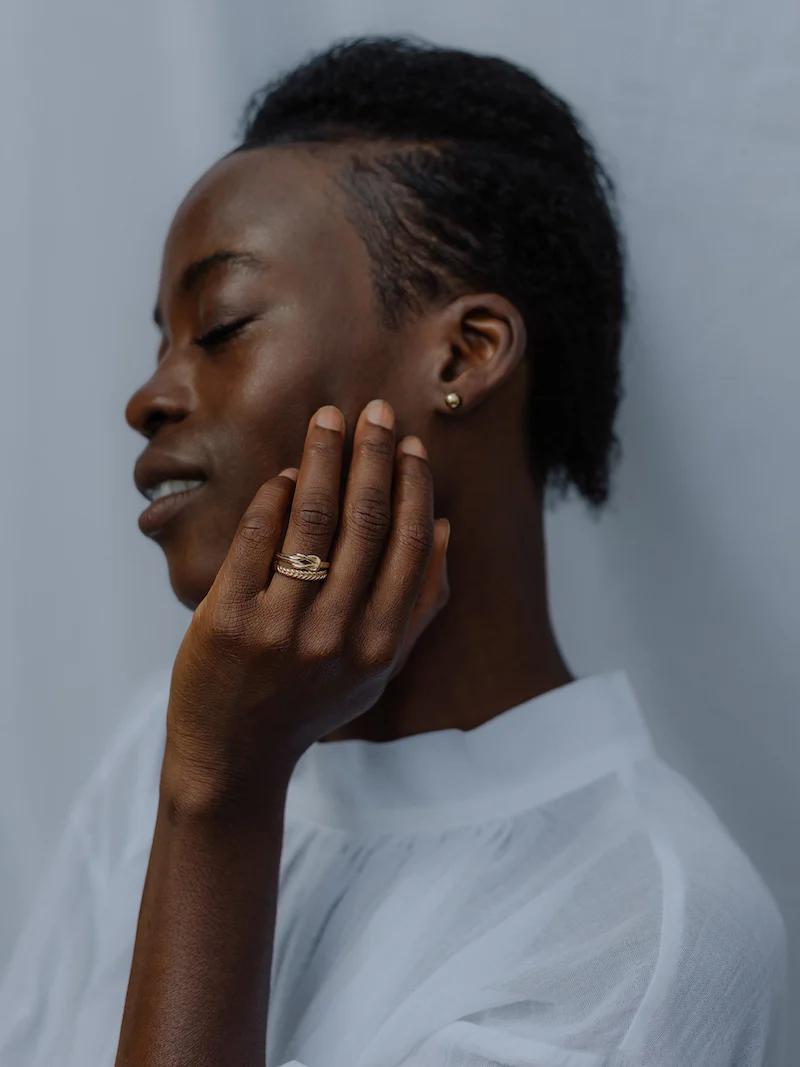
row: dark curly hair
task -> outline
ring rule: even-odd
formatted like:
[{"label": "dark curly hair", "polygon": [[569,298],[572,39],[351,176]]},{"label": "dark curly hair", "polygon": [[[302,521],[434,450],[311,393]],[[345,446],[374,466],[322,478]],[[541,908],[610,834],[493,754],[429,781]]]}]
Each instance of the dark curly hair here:
[{"label": "dark curly hair", "polygon": [[391,330],[434,304],[469,291],[496,290],[513,302],[525,321],[533,365],[528,409],[530,466],[539,487],[565,495],[572,483],[595,513],[608,500],[610,468],[620,449],[613,425],[621,395],[619,353],[626,310],[622,238],[615,222],[614,187],[571,108],[530,73],[504,59],[435,46],[417,37],[362,36],[341,39],[253,93],[244,108],[235,152],[275,144],[326,142],[345,146],[345,160],[336,178],[347,193],[348,215],[367,245],[382,323]]}]

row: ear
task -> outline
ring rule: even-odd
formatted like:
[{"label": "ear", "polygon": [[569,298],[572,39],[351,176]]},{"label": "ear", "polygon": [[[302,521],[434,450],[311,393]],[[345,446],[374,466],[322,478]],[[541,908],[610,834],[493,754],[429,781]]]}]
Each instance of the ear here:
[{"label": "ear", "polygon": [[[451,416],[472,410],[480,404],[509,378],[524,356],[527,344],[527,332],[521,315],[513,303],[497,293],[473,293],[459,297],[446,306],[437,316],[438,352],[441,358],[435,367],[438,393],[437,408]],[[445,395],[455,391],[461,398],[461,403],[455,412],[445,403]]]}]

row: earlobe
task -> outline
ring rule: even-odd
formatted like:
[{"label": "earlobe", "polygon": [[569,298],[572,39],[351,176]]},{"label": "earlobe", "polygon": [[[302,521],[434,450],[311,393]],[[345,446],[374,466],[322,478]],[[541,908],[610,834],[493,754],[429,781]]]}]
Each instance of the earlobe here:
[{"label": "earlobe", "polygon": [[478,405],[512,374],[524,354],[526,342],[525,324],[516,307],[498,293],[463,295],[447,307],[444,340],[447,346],[448,358],[439,371],[443,405],[448,413],[458,409],[469,410]]}]

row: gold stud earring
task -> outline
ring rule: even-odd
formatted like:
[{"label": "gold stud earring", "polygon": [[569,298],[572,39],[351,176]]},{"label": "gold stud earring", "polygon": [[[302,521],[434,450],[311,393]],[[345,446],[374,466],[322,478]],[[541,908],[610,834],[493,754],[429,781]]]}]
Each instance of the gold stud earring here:
[{"label": "gold stud earring", "polygon": [[461,404],[462,400],[459,394],[455,392],[450,392],[445,396],[445,401],[451,409],[455,409]]}]

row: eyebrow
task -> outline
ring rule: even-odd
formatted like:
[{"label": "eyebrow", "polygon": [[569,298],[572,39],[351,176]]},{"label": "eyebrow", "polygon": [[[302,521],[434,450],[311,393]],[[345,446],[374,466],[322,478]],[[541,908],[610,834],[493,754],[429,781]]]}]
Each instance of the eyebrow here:
[{"label": "eyebrow", "polygon": [[[262,271],[266,269],[268,265],[265,260],[250,252],[231,250],[220,250],[190,264],[182,272],[179,282],[179,290],[184,294],[188,294],[202,283],[208,274],[218,266],[225,264],[252,270]],[[153,311],[153,321],[160,330],[164,324],[159,307],[157,303]]]}]

